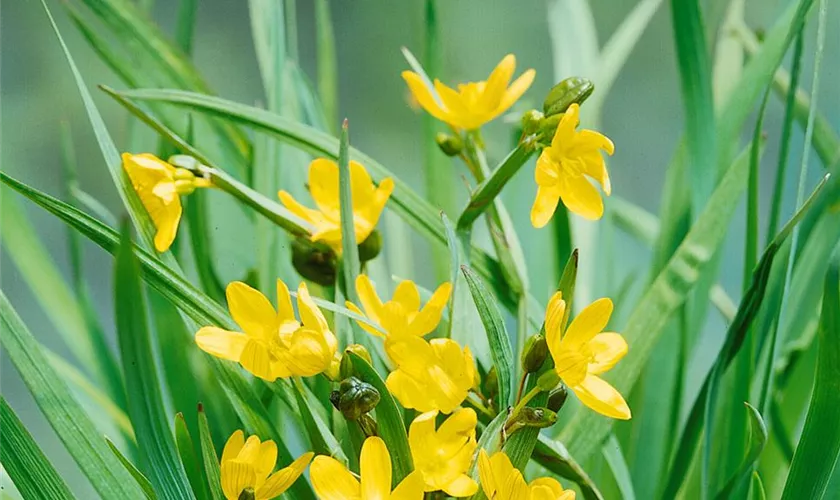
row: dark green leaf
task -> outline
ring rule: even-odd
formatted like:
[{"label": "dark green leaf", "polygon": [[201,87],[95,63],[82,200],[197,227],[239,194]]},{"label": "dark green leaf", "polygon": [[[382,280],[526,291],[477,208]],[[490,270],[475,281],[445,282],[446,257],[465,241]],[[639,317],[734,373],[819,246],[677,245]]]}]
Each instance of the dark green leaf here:
[{"label": "dark green leaf", "polygon": [[733,491],[741,484],[745,483],[750,476],[757,461],[768,439],[768,435],[766,427],[760,413],[748,403],[744,403],[749,416],[750,431],[749,444],[738,471],[727,483],[721,491],[716,496],[717,499],[724,500],[730,498]]},{"label": "dark green leaf", "polygon": [[589,476],[569,453],[565,446],[560,441],[552,440],[545,436],[540,435],[533,452],[533,459],[542,466],[551,472],[575,482],[579,487],[586,500],[604,500],[603,496]]},{"label": "dark green leaf", "polygon": [[106,437],[105,439],[107,443],[114,455],[128,472],[132,475],[143,490],[147,499],[152,500],[157,498],[152,485],[146,477],[137,468],[119,449],[111,440]]},{"label": "dark green leaf", "polygon": [[177,413],[175,417],[175,434],[177,450],[193,491],[197,499],[209,499],[209,493],[207,489],[207,481],[202,469],[202,466],[198,459],[192,438],[186,422],[182,413]]},{"label": "dark green leaf", "polygon": [[210,489],[211,497],[215,500],[224,500],[224,495],[221,488],[220,467],[220,463],[215,450],[206,414],[203,410],[202,404],[198,406],[198,425],[199,429],[202,458],[207,478],[207,482]]}]

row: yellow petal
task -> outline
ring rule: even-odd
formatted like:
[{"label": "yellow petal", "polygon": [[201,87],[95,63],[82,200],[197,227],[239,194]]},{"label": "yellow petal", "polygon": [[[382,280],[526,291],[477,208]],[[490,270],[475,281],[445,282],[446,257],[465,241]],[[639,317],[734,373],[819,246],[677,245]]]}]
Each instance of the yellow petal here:
[{"label": "yellow petal", "polygon": [[559,184],[561,174],[559,165],[557,163],[552,157],[551,152],[551,148],[545,148],[536,161],[535,180],[538,186],[545,187],[551,187]]},{"label": "yellow petal", "polygon": [[391,458],[384,442],[381,438],[373,436],[366,439],[362,447],[360,458],[361,494],[364,499],[385,499],[390,496],[391,488]]},{"label": "yellow petal", "polygon": [[561,343],[561,347],[551,352],[555,365],[555,371],[567,385],[575,385],[581,383],[588,373],[589,359],[579,350]]},{"label": "yellow petal", "polygon": [[420,308],[420,296],[416,285],[411,280],[404,280],[397,285],[392,300],[402,306],[408,312],[417,312]]},{"label": "yellow petal", "polygon": [[470,114],[470,111],[464,102],[460,94],[450,87],[435,78],[434,83],[435,90],[441,99],[445,107],[448,111],[449,119],[455,118],[459,116],[466,116]]},{"label": "yellow petal", "polygon": [[426,389],[425,385],[421,385],[419,381],[403,370],[397,369],[389,374],[385,382],[389,392],[397,399],[404,408],[411,409],[415,409],[419,411],[429,411],[435,409],[426,393]]},{"label": "yellow petal", "polygon": [[579,105],[573,102],[563,115],[560,121],[553,137],[551,147],[562,151],[573,144],[574,133],[579,123]]},{"label": "yellow petal", "polygon": [[479,449],[478,464],[479,476],[482,488],[487,498],[493,498],[499,488],[499,479],[496,478],[495,471],[492,466],[490,459],[484,449]]},{"label": "yellow petal", "polygon": [[589,374],[580,384],[570,387],[584,405],[605,416],[618,419],[627,420],[631,418],[631,412],[626,402],[619,392],[612,386],[598,376]]},{"label": "yellow petal", "polygon": [[474,495],[478,490],[478,484],[470,477],[464,474],[461,474],[442,488],[444,492],[453,497],[466,497]]},{"label": "yellow petal", "polygon": [[249,340],[247,336],[238,332],[233,332],[214,327],[202,327],[195,335],[196,344],[204,351],[212,355],[220,358],[238,362],[243,351]]},{"label": "yellow petal", "polygon": [[362,306],[365,310],[366,316],[375,322],[380,323],[380,317],[383,304],[376,291],[371,280],[367,275],[362,274],[357,277],[355,285],[358,296]]},{"label": "yellow petal", "polygon": [[252,435],[247,438],[244,445],[237,455],[236,460],[241,462],[250,464],[254,467],[255,473],[258,469],[258,464],[261,454],[261,439],[256,435]]},{"label": "yellow petal", "polygon": [[420,468],[420,464],[433,460],[436,450],[435,427],[435,420],[439,411],[433,410],[421,414],[414,419],[411,424],[409,430],[409,444],[416,468]]},{"label": "yellow petal", "polygon": [[615,147],[614,143],[607,137],[599,132],[587,129],[584,129],[579,132],[578,140],[586,143],[588,147],[600,149],[607,153],[608,155],[613,156]]},{"label": "yellow petal", "polygon": [[228,439],[223,450],[221,461],[222,464],[237,457],[243,447],[245,442],[244,433],[242,430],[237,430]]},{"label": "yellow petal", "polygon": [[354,214],[363,207],[370,203],[376,187],[373,182],[366,168],[360,163],[352,159],[349,164],[351,187],[351,193],[352,205]]},{"label": "yellow petal", "polygon": [[236,281],[229,284],[226,289],[226,296],[229,309],[234,320],[250,337],[265,338],[275,334],[277,325],[277,313],[267,298],[260,292],[244,283]]},{"label": "yellow petal", "polygon": [[390,500],[422,500],[424,493],[424,483],[422,474],[418,471],[414,471],[404,478],[391,494],[390,496]]},{"label": "yellow petal", "polygon": [[494,117],[499,115],[509,108],[526,92],[533,82],[536,74],[532,68],[523,73],[520,77],[516,79],[506,91],[494,113]]},{"label": "yellow petal", "polygon": [[440,322],[443,311],[450,297],[452,290],[452,285],[447,282],[440,285],[435,291],[429,300],[411,322],[406,333],[412,335],[423,336],[433,331]]},{"label": "yellow petal", "polygon": [[446,121],[446,114],[436,100],[430,88],[428,88],[421,77],[415,73],[410,71],[402,71],[402,77],[406,82],[411,92],[419,104],[430,114],[439,120]]},{"label": "yellow petal", "polygon": [[267,480],[256,492],[256,500],[266,500],[271,499],[280,495],[288,489],[302,474],[314,456],[313,452],[309,452],[303,454],[290,465],[272,474]]},{"label": "yellow petal", "polygon": [[155,243],[156,250],[160,252],[166,251],[171,245],[175,238],[182,213],[180,200],[175,192],[173,175],[175,168],[151,154],[132,155],[125,152],[122,156],[124,170],[128,175],[133,187],[153,222],[156,228]]},{"label": "yellow petal", "polygon": [[391,360],[400,368],[417,377],[423,377],[426,372],[426,368],[430,365],[436,363],[436,357],[435,352],[430,344],[421,338],[412,336],[399,336],[389,335],[386,340],[385,345],[386,352]]},{"label": "yellow petal", "polygon": [[394,189],[394,181],[390,178],[386,178],[381,181],[367,204],[359,212],[354,214],[355,218],[354,221],[359,222],[359,218],[364,223],[360,225],[364,228],[364,232],[360,232],[359,224],[356,227],[356,236],[358,242],[363,242],[370,234],[376,226],[387,202]]},{"label": "yellow petal", "polygon": [[361,500],[361,491],[359,482],[341,463],[330,457],[317,455],[314,459],[310,468],[310,478],[314,490],[320,500]]},{"label": "yellow petal", "polygon": [[551,220],[560,199],[560,194],[556,189],[550,188],[538,187],[534,203],[532,207],[530,216],[532,224],[535,228],[542,228]]},{"label": "yellow petal", "polygon": [[601,218],[604,210],[603,201],[599,192],[583,175],[566,175],[562,179],[558,188],[561,199],[568,210],[580,216],[590,220],[597,220]]},{"label": "yellow petal", "polygon": [[275,377],[272,370],[272,362],[266,347],[257,342],[252,341],[247,344],[240,357],[240,363],[244,369],[256,376],[267,381],[274,381]]},{"label": "yellow petal", "polygon": [[298,288],[298,296],[297,300],[299,313],[301,318],[301,323],[308,328],[315,329],[322,331],[329,331],[329,327],[326,319],[320,309],[311,298],[306,284],[302,282]]},{"label": "yellow petal", "polygon": [[564,345],[571,346],[578,346],[590,341],[595,335],[603,331],[608,322],[613,310],[613,302],[608,298],[600,298],[593,302],[581,311],[569,326],[563,339]]},{"label": "yellow petal", "polygon": [[278,197],[285,207],[294,214],[308,222],[316,227],[322,227],[330,222],[320,212],[306,207],[293,198],[291,194],[284,190],[280,190],[278,193]]},{"label": "yellow petal", "polygon": [[158,252],[163,252],[169,249],[177,234],[179,223],[182,213],[182,209],[180,199],[176,197],[171,204],[167,205],[164,211],[153,213],[149,211],[157,230],[154,240],[155,247]]},{"label": "yellow petal", "polygon": [[318,208],[326,218],[336,221],[340,221],[339,188],[339,178],[338,165],[334,161],[323,158],[317,158],[311,162],[309,166],[308,177],[309,187],[312,197]]},{"label": "yellow petal", "polygon": [[278,450],[274,441],[270,440],[261,443],[256,464],[256,470],[258,481],[266,478],[271,472],[273,470],[277,460]]},{"label": "yellow petal", "polygon": [[294,332],[291,339],[288,353],[282,356],[285,365],[293,375],[308,377],[319,374],[329,369],[335,350],[331,348],[323,333],[307,328],[301,328]]},{"label": "yellow petal", "polygon": [[[383,333],[379,330],[366,322],[358,320],[355,320],[357,324],[366,331],[371,334],[378,337],[384,337]],[[349,301],[345,301],[345,306],[350,310],[362,316],[367,316],[356,305]]]},{"label": "yellow petal", "polygon": [[596,335],[588,344],[594,356],[594,360],[589,364],[589,373],[598,374],[605,372],[612,368],[615,364],[627,354],[628,350],[628,346],[625,340],[620,334],[609,332]]},{"label": "yellow petal", "polygon": [[499,498],[510,499],[524,499],[528,498],[530,491],[528,484],[525,481],[520,471],[516,469],[513,469],[504,482]]},{"label": "yellow petal", "polygon": [[491,73],[487,80],[481,97],[480,104],[484,109],[495,110],[498,106],[507,89],[507,87],[515,70],[516,60],[514,54],[507,54]]},{"label": "yellow petal", "polygon": [[440,426],[437,432],[437,436],[439,440],[445,443],[456,441],[463,443],[464,439],[475,435],[475,430],[477,423],[477,416],[474,410],[470,408],[462,408],[451,414]]},{"label": "yellow petal", "polygon": [[220,472],[222,489],[227,499],[238,499],[240,494],[244,489],[249,487],[253,488],[256,482],[256,476],[253,466],[242,462],[234,461],[229,461],[222,464]]},{"label": "yellow petal", "polygon": [[555,478],[543,477],[534,480],[529,484],[531,491],[531,499],[534,500],[540,499],[551,500],[557,500],[564,492],[562,485]]},{"label": "yellow petal", "polygon": [[288,287],[282,280],[277,279],[276,285],[277,301],[277,315],[279,323],[288,322],[296,322],[296,320]]},{"label": "yellow petal", "polygon": [[546,310],[545,324],[546,340],[549,349],[552,353],[560,351],[560,344],[562,337],[563,319],[566,309],[566,304],[562,297],[562,293],[557,290],[552,296],[548,303]]}]

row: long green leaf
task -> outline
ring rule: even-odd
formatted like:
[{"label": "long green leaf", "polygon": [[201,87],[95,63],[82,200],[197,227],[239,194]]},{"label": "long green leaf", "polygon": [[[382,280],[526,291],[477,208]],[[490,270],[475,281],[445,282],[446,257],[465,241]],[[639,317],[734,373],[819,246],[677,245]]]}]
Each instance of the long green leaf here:
[{"label": "long green leaf", "polygon": [[574,459],[566,448],[560,441],[552,440],[541,434],[533,451],[533,460],[551,472],[575,482],[578,486],[586,500],[604,500],[604,497],[590,477]]},{"label": "long green leaf", "polygon": [[335,37],[329,3],[327,0],[315,0],[315,7],[317,59],[317,78],[318,95],[323,108],[327,123],[330,124],[330,130],[335,130],[335,126],[338,122],[338,75]]},{"label": "long green leaf", "polygon": [[0,461],[17,489],[21,492],[24,498],[35,500],[71,500],[75,498],[64,481],[59,475],[7,402],[5,398],[0,397],[0,426],[3,430],[0,436]]},{"label": "long green leaf", "polygon": [[768,438],[767,430],[764,422],[758,410],[745,402],[744,404],[747,410],[749,416],[750,430],[750,437],[746,455],[743,459],[738,471],[736,473],[716,496],[716,498],[723,500],[731,497],[732,493],[739,484],[745,484],[753,471],[753,467],[763,450]]},{"label": "long green leaf", "polygon": [[309,439],[315,453],[328,455],[346,464],[348,461],[337,439],[332,433],[326,423],[318,412],[312,408],[313,404],[308,396],[308,390],[299,378],[295,378],[292,383],[294,390],[294,397],[298,408],[298,412],[309,435]]},{"label": "long green leaf", "polygon": [[631,475],[623,454],[620,444],[614,434],[611,434],[603,446],[602,451],[604,457],[610,469],[624,500],[635,500],[636,497]]},{"label": "long green leaf", "polygon": [[460,266],[471,292],[474,302],[484,326],[490,348],[490,353],[496,368],[498,380],[500,407],[502,411],[513,404],[514,395],[513,386],[513,373],[515,362],[508,332],[505,327],[501,312],[489,292],[474,271],[466,266]]},{"label": "long green leaf", "polygon": [[207,418],[202,405],[198,406],[198,425],[199,429],[202,458],[209,488],[213,500],[224,500],[224,495],[221,488],[220,463],[214,448]]},{"label": "long green leaf", "polygon": [[96,490],[105,498],[143,499],[145,495],[134,479],[122,466],[115,462],[104,440],[59,376],[50,366],[39,345],[10,304],[4,292],[0,291],[0,342],[46,418],[73,458]]},{"label": "long green leaf", "polygon": [[[356,240],[352,194],[349,149],[349,136],[348,121],[344,120],[342,125],[338,160],[339,182],[339,197],[342,246],[342,273],[344,285],[343,290],[346,297],[353,303],[359,303],[358,297],[355,286],[360,267],[359,254]],[[353,342],[353,327],[347,330],[350,335],[348,344]]]},{"label": "long green leaf", "polygon": [[819,347],[814,387],[800,442],[797,447],[782,497],[783,499],[804,498],[822,498],[826,493],[826,487],[840,456],[840,428],[837,424],[840,419],[840,337],[840,255],[840,245],[835,250],[825,277],[822,310],[818,333]]},{"label": "long green leaf", "polygon": [[128,401],[128,412],[137,437],[142,462],[158,496],[164,499],[191,499],[195,498],[177,451],[172,431],[168,424],[160,388],[147,321],[146,301],[142,290],[139,265],[133,251],[129,226],[124,223],[120,247],[117,252],[115,277],[116,289],[115,296],[118,342],[125,372]]},{"label": "long green leaf", "polygon": [[187,476],[193,492],[198,500],[209,499],[209,493],[207,489],[207,481],[202,469],[202,466],[195,452],[195,447],[186,422],[182,413],[177,413],[175,417],[175,435],[178,454]]},{"label": "long green leaf", "polygon": [[105,439],[109,447],[114,455],[123,466],[134,478],[140,486],[149,500],[154,500],[157,498],[153,487],[151,483],[123,453],[119,449],[111,440],[106,437]]}]

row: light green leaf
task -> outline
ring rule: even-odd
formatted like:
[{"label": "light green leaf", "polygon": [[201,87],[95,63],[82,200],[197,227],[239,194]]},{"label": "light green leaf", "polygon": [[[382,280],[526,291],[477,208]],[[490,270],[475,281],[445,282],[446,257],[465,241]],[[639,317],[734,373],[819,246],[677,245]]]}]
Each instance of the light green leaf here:
[{"label": "light green leaf", "polygon": [[[349,151],[349,132],[347,119],[342,125],[338,160],[339,182],[339,195],[342,253],[341,257],[344,295],[353,303],[358,305],[359,301],[355,286],[360,267],[358,247],[355,232],[355,219],[353,207]],[[353,326],[348,330],[349,336],[348,343],[353,343]]]},{"label": "light green leaf", "polygon": [[298,410],[308,435],[313,452],[330,456],[346,464],[348,460],[343,451],[337,439],[330,430],[326,423],[318,412],[312,408],[312,402],[308,395],[308,390],[299,378],[294,378],[292,382],[294,395]]},{"label": "light green leaf", "polygon": [[186,422],[182,413],[177,413],[175,417],[175,436],[178,454],[185,471],[193,492],[198,500],[209,499],[207,481],[195,451],[195,447]]},{"label": "light green leaf", "polygon": [[609,467],[624,500],[635,500],[635,494],[631,475],[619,442],[615,435],[612,433],[602,447],[602,453]]},{"label": "light green leaf", "polygon": [[748,447],[739,469],[716,496],[717,499],[724,500],[730,498],[733,491],[741,484],[745,483],[753,471],[753,468],[765,446],[768,439],[768,435],[766,427],[761,415],[756,408],[745,402],[744,404],[748,412],[750,428],[750,434]]},{"label": "light green leaf", "polygon": [[147,499],[152,500],[157,498],[152,485],[148,479],[137,468],[119,449],[109,438],[105,437],[107,443],[114,455],[128,472],[132,475],[143,490]]},{"label": "light green leaf", "polygon": [[559,441],[550,439],[541,434],[533,451],[533,459],[552,473],[570,480],[577,484],[586,500],[604,500],[604,497],[590,477],[574,459],[563,444]]},{"label": "light green leaf", "polygon": [[326,117],[326,122],[330,125],[329,129],[334,131],[338,120],[338,75],[335,37],[329,3],[327,0],[316,0],[314,5],[315,13],[316,46],[317,58],[317,78],[318,96],[323,108],[323,113]]}]

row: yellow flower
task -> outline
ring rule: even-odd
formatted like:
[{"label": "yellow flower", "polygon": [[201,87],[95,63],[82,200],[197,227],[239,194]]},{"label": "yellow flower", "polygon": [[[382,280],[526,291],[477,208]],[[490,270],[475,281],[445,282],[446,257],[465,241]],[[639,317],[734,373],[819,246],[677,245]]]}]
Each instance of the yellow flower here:
[{"label": "yellow flower", "polygon": [[171,245],[175,238],[182,213],[182,207],[179,195],[191,193],[196,187],[210,187],[210,182],[204,179],[197,178],[188,170],[175,167],[151,154],[146,153],[133,155],[128,153],[122,153],[123,167],[127,174],[144,207],[149,214],[157,230],[154,241],[156,249],[160,252],[166,251]]},{"label": "yellow flower", "polygon": [[573,320],[564,333],[562,323],[566,305],[561,293],[557,291],[548,304],[545,323],[546,338],[549,349],[555,364],[555,372],[586,406],[599,413],[612,418],[627,420],[631,418],[631,411],[621,394],[607,382],[598,376],[612,368],[628,351],[628,345],[620,334],[611,332],[600,333],[607,324],[613,309],[612,301],[607,298],[598,299],[587,307]]},{"label": "yellow flower", "polygon": [[318,456],[314,459],[310,471],[311,482],[319,500],[422,500],[424,492],[422,473],[415,471],[405,477],[395,489],[391,491],[392,474],[390,454],[384,442],[378,437],[368,437],[362,447],[360,459],[360,481],[338,461],[328,456]]},{"label": "yellow flower", "polygon": [[[356,281],[356,288],[361,304],[364,308],[365,312],[351,302],[345,302],[348,308],[378,324],[390,335],[406,335],[423,336],[433,331],[440,321],[442,313],[451,293],[452,287],[450,283],[446,282],[439,286],[425,306],[421,310],[419,293],[416,284],[409,280],[402,281],[396,288],[392,300],[382,303],[370,279],[365,275],[359,275]],[[380,331],[366,323],[358,321],[359,325],[368,332],[379,337],[383,336]]]},{"label": "yellow flower", "polygon": [[601,149],[609,155],[614,153],[614,146],[611,140],[598,132],[587,129],[576,131],[579,121],[579,106],[573,103],[563,116],[557,128],[550,146],[544,149],[537,161],[535,176],[538,189],[531,213],[532,226],[539,228],[545,226],[553,215],[558,203],[561,199],[568,210],[588,219],[599,219],[603,214],[603,202],[596,188],[584,176],[590,177],[599,183],[607,197],[611,192],[611,186],[604,159],[600,153]]},{"label": "yellow flower", "polygon": [[472,461],[473,454],[476,448],[475,429],[477,422],[476,413],[471,409],[459,409],[446,419],[436,432],[435,427],[435,418],[439,415],[437,411],[426,412],[414,419],[409,430],[409,441],[415,469],[423,474],[426,491],[442,490],[450,496],[459,497],[471,496],[477,492],[478,484],[466,474]]},{"label": "yellow flower", "polygon": [[292,376],[313,376],[337,367],[335,360],[337,340],[329,328],[325,318],[310,296],[305,284],[301,283],[298,289],[297,303],[301,321],[296,320],[288,288],[281,280],[277,280],[277,293],[278,309],[276,310],[262,293],[241,282],[234,282],[227,286],[226,295],[231,315],[245,333],[240,333],[209,326],[201,328],[197,333],[195,339],[199,347],[207,353],[225,359],[238,362],[248,371],[258,377],[269,381]]},{"label": "yellow flower", "polygon": [[510,460],[504,452],[499,451],[489,457],[483,449],[479,451],[478,462],[479,473],[481,484],[487,498],[495,500],[575,500],[575,493],[571,490],[564,490],[559,482],[553,478],[545,477],[533,480],[530,484],[526,483],[520,471],[513,466]]},{"label": "yellow flower", "polygon": [[[315,226],[315,232],[311,237],[312,241],[323,241],[339,253],[341,252],[341,236],[339,190],[339,175],[337,162],[322,158],[313,161],[309,167],[308,184],[313,199],[318,208],[317,210],[310,209],[300,204],[286,191],[282,190],[278,193],[281,201],[292,212]],[[378,187],[374,184],[364,166],[355,161],[350,161],[351,184],[354,226],[356,240],[359,245],[371,234],[377,224],[385,205],[393,190],[394,184],[391,178],[382,179]]]},{"label": "yellow flower", "polygon": [[220,469],[222,490],[227,500],[239,500],[244,491],[248,490],[254,500],[266,500],[274,498],[286,491],[298,478],[312,459],[314,454],[310,452],[304,454],[287,467],[271,474],[277,459],[277,446],[271,439],[264,442],[254,435],[245,440],[243,431],[238,430],[230,436],[223,450]]},{"label": "yellow flower", "polygon": [[461,349],[458,343],[450,339],[434,339],[428,342],[421,337],[411,336],[389,336],[385,342],[386,353],[397,367],[386,379],[386,385],[390,392],[399,400],[403,407],[425,412],[436,410],[448,415],[463,402],[474,383],[476,375],[474,361],[468,346]]},{"label": "yellow flower", "polygon": [[516,60],[514,55],[508,54],[497,66],[486,81],[458,84],[458,92],[435,79],[434,88],[436,95],[427,86],[420,75],[411,71],[404,71],[402,75],[412,94],[421,106],[434,117],[458,129],[474,130],[493,120],[509,108],[532,84],[536,72],[532,69],[528,70],[508,86],[515,70]]}]

